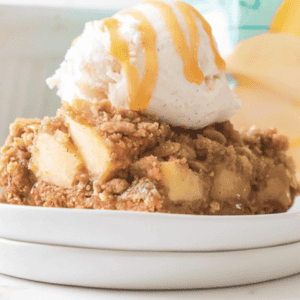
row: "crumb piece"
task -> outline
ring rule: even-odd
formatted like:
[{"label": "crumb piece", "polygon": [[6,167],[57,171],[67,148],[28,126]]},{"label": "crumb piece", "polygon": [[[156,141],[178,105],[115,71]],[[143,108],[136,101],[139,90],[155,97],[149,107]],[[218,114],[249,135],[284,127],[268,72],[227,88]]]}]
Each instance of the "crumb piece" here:
[{"label": "crumb piece", "polygon": [[180,143],[176,143],[169,141],[167,141],[167,142],[160,145],[156,147],[153,151],[153,155],[159,157],[165,157],[173,155],[179,151],[181,146],[180,147]]},{"label": "crumb piece", "polygon": [[126,190],[128,189],[130,185],[129,184],[125,179],[115,178],[110,181],[102,185],[102,189],[107,191],[108,193],[117,194],[121,194]]},{"label": "crumb piece", "polygon": [[163,172],[162,171],[160,163],[157,158],[157,157],[150,155],[152,156],[147,156],[142,158],[131,165],[130,170],[130,174],[136,178],[141,178],[145,177],[151,179],[155,184],[161,188],[165,185],[165,181]]},{"label": "crumb piece", "polygon": [[214,201],[210,203],[210,211],[213,215],[216,211],[220,211],[221,206],[220,205],[218,202]]},{"label": "crumb piece", "polygon": [[161,211],[162,206],[163,198],[157,190],[155,184],[151,180],[146,178],[142,178],[141,180],[135,181],[131,187],[125,192],[120,196],[118,198],[117,209],[122,210],[142,211],[155,212]]}]

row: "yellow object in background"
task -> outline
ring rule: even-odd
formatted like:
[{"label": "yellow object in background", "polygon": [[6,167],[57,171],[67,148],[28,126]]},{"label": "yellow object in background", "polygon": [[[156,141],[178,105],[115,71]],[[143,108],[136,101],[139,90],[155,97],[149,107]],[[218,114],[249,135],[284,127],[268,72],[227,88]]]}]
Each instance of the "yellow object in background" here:
[{"label": "yellow object in background", "polygon": [[294,35],[300,37],[300,1],[298,0],[285,0],[280,7],[275,16],[269,30],[270,33],[289,33]]},{"label": "yellow object in background", "polygon": [[290,34],[284,33],[276,34],[265,34],[245,40],[238,44],[231,56],[227,58],[227,72],[231,73],[236,79],[240,86],[251,86],[253,81],[257,82],[287,96],[288,104],[300,105],[300,86],[299,82],[300,74],[300,38]]},{"label": "yellow object in background", "polygon": [[242,109],[232,119],[233,124],[238,128],[248,128],[254,125],[259,128],[266,128],[273,127],[277,128],[280,133],[288,136],[290,140],[290,147],[289,154],[294,158],[297,167],[298,177],[300,180],[300,0],[285,0],[280,7],[270,27],[269,33],[245,40],[238,44],[234,51],[226,60],[227,68],[227,72],[232,74],[237,81],[238,85],[235,89],[238,98],[242,100]]},{"label": "yellow object in background", "polygon": [[293,157],[296,164],[298,174],[298,178],[300,181],[300,109],[288,104],[291,100],[286,96],[281,94],[267,87],[256,82],[252,82],[252,86],[239,86],[235,88],[235,92],[238,98],[242,100],[242,109],[233,116],[231,120],[235,127],[240,129],[244,128],[248,128],[254,125],[258,128],[267,128],[272,127],[278,129],[279,134],[283,134],[288,136],[290,141],[290,147],[288,154]]}]

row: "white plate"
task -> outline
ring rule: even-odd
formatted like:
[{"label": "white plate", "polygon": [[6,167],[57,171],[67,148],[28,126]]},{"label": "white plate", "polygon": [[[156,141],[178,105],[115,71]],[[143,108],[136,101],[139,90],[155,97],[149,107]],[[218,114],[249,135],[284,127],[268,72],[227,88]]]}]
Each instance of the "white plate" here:
[{"label": "white plate", "polygon": [[291,212],[279,214],[250,216],[199,216],[119,211],[87,210],[55,208],[34,207],[0,204],[0,237],[14,240],[46,244],[107,249],[157,251],[212,251],[246,249],[286,244],[300,241],[300,199]]},{"label": "white plate", "polygon": [[9,275],[32,280],[66,285],[122,289],[187,289],[221,287],[254,283],[279,278],[300,272],[300,243],[296,243],[287,245],[260,249],[220,252],[149,252],[106,250],[55,246],[27,243],[0,239],[0,272]]}]

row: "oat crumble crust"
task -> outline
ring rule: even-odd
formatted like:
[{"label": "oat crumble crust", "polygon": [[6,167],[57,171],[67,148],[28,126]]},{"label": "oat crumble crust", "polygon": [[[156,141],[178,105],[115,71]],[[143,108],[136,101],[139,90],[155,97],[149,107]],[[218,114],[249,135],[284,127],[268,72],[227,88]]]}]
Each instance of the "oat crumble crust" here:
[{"label": "oat crumble crust", "polygon": [[[278,134],[276,129],[261,130],[251,129],[241,132],[236,131],[230,121],[212,124],[200,130],[195,130],[172,127],[161,121],[155,116],[124,109],[115,109],[107,100],[89,103],[78,99],[71,107],[65,102],[55,118],[35,119],[18,119],[10,126],[10,135],[1,151],[0,172],[0,185],[3,190],[0,202],[12,204],[53,207],[92,209],[125,210],[187,214],[214,215],[263,214],[285,212],[293,203],[295,196],[300,193],[300,188],[295,176],[295,167],[291,158],[287,157],[288,141],[286,137]],[[70,116],[78,122],[95,128],[111,152],[112,172],[103,182],[92,179],[87,169],[83,168],[78,172],[71,188],[63,188],[37,178],[31,164],[32,153],[37,135],[41,131],[55,135],[59,131],[68,134],[68,127],[65,123],[66,116]],[[173,201],[169,199],[169,189],[162,168],[163,162],[172,162],[184,170],[191,170],[199,177],[205,191],[201,199]],[[228,174],[237,174],[233,185],[235,193],[221,189],[222,183]]]}]

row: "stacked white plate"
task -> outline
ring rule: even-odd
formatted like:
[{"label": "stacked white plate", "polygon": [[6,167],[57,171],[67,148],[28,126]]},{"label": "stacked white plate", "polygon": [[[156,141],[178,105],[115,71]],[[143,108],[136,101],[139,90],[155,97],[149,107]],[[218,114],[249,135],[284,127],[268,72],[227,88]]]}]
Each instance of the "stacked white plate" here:
[{"label": "stacked white plate", "polygon": [[275,215],[243,216],[196,216],[115,211],[83,210],[19,206],[2,204],[0,206],[0,273],[27,279],[58,284],[119,289],[186,289],[220,287],[254,283],[279,278],[300,272],[300,200],[289,212]]}]

